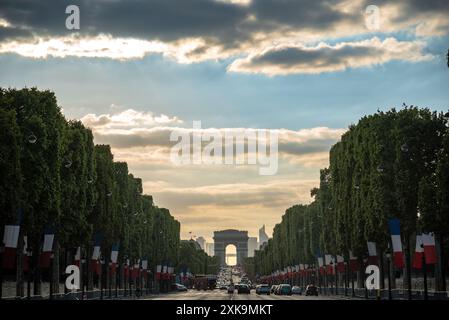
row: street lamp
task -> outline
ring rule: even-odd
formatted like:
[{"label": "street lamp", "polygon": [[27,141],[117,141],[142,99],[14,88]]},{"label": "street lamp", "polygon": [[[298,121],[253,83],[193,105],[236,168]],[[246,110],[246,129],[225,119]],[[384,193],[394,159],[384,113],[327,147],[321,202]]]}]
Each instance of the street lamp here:
[{"label": "street lamp", "polygon": [[390,248],[388,248],[386,252],[387,266],[388,284],[388,300],[392,300],[391,283],[391,269],[390,271],[391,255]]},{"label": "street lamp", "polygon": [[[424,289],[424,300],[428,300],[428,296],[427,279],[427,270],[425,254],[423,251],[422,258],[422,269],[423,273]],[[424,247],[423,243],[420,244],[421,248],[425,248]]]},{"label": "street lamp", "polygon": [[27,299],[31,299],[31,284],[33,277],[34,268],[32,268],[31,260],[32,256],[32,249],[29,247],[27,247],[26,252],[28,259],[28,266],[27,293]]}]

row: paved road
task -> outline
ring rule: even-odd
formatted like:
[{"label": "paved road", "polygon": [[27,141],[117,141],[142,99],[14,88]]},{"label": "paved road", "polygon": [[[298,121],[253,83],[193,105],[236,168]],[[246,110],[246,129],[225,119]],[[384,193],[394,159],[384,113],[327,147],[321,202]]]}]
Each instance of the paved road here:
[{"label": "paved road", "polygon": [[337,300],[344,299],[344,297],[321,296],[317,297],[308,297],[301,295],[284,296],[272,295],[257,295],[254,290],[249,294],[229,294],[224,290],[203,291],[191,290],[187,291],[189,292],[179,292],[174,293],[162,294],[151,296],[146,299],[155,300]]}]

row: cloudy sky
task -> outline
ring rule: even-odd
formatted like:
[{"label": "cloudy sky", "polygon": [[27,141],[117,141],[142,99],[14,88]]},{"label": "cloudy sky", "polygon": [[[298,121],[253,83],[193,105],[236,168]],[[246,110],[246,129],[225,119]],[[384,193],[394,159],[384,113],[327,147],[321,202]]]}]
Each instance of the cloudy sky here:
[{"label": "cloudy sky", "polygon": [[[210,239],[214,230],[229,228],[245,229],[254,235],[263,223],[269,232],[289,205],[310,202],[310,189],[317,185],[320,168],[327,165],[329,147],[337,141],[347,126],[366,114],[401,106],[403,102],[444,111],[449,107],[449,73],[444,59],[449,45],[449,2],[444,0],[373,1],[363,0],[155,0],[151,1],[135,0],[60,1],[48,0],[0,0],[0,87],[35,87],[54,90],[66,117],[80,119],[94,131],[96,143],[112,144],[115,160],[128,161],[131,172],[143,179],[145,192],[153,195],[157,205],[169,208],[182,225],[182,237],[188,237],[190,232]],[[257,165],[175,165],[170,162],[170,131],[191,129],[193,120],[201,120],[204,132],[250,128],[275,130],[279,135],[279,169],[275,176],[260,176]],[[71,4],[79,5],[80,13],[80,30],[67,30],[65,8]],[[369,5],[376,5],[379,11],[366,10]]]}]

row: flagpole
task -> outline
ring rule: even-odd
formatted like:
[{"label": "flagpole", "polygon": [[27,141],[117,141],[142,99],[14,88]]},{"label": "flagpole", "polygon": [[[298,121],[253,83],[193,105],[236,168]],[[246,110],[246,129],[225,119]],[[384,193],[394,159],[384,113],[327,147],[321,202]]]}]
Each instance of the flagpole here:
[{"label": "flagpole", "polygon": [[3,280],[3,255],[5,244],[2,240],[0,248],[0,301],[2,298]]},{"label": "flagpole", "polygon": [[[422,269],[423,273],[424,289],[424,300],[428,300],[428,295],[427,278],[427,270],[425,254],[424,252],[422,255]],[[424,247],[422,243],[421,245],[423,247]]]},{"label": "flagpole", "polygon": [[392,300],[391,283],[391,278],[390,261],[391,255],[389,251],[387,251],[386,254],[387,264],[388,282],[388,299],[391,300]]},{"label": "flagpole", "polygon": [[27,246],[27,248],[28,266],[27,285],[27,299],[30,299],[31,297],[31,283],[33,278],[33,274],[34,270],[32,252],[31,247]]},{"label": "flagpole", "polygon": [[53,298],[53,264],[54,258],[53,253],[51,253],[50,258],[50,265],[49,272],[50,276],[49,283],[49,300],[52,300]]}]

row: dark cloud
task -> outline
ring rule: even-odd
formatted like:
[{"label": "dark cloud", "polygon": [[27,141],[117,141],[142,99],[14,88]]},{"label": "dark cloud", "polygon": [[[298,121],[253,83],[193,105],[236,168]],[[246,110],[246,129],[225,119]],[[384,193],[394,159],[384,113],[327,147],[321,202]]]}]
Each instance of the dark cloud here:
[{"label": "dark cloud", "polygon": [[359,57],[369,55],[373,55],[380,52],[376,48],[360,47],[345,46],[341,48],[335,48],[329,47],[313,49],[301,48],[299,47],[275,49],[271,51],[268,51],[264,54],[256,57],[251,61],[255,64],[264,65],[269,65],[274,64],[280,66],[311,65],[324,65],[339,64],[345,61],[349,57]]},{"label": "dark cloud", "polygon": [[81,25],[80,33],[94,35],[102,33],[110,34],[117,37],[129,37],[145,39],[175,40],[187,37],[221,37],[238,36],[238,24],[244,19],[247,14],[246,8],[227,3],[207,0],[188,0],[184,1],[172,0],[154,0],[150,1],[136,0],[123,0],[111,1],[107,0],[91,1],[86,0],[82,1],[65,0],[61,1],[45,0],[41,1],[25,0],[2,0],[0,4],[0,16],[12,24],[31,29],[37,35],[64,35],[72,32],[65,28],[66,13],[65,8],[70,4],[78,5],[80,9]]},{"label": "dark cloud", "polygon": [[[449,27],[449,0],[411,0],[398,2],[361,0],[355,3],[345,0],[252,0],[247,6],[223,0],[80,0],[40,0],[1,0],[0,5],[0,18],[10,24],[6,27],[0,25],[0,40],[7,44],[12,39],[34,41],[33,37],[73,35],[73,37],[60,39],[59,46],[53,47],[47,42],[42,44],[38,55],[32,50],[20,50],[20,45],[5,45],[1,52],[15,52],[26,56],[37,57],[55,56],[106,57],[117,59],[140,58],[148,54],[158,53],[184,63],[247,56],[252,53],[249,69],[254,65],[267,66],[275,65],[289,74],[289,68],[310,64],[319,70],[336,71],[325,66],[338,66],[337,70],[343,70],[348,63],[348,57],[355,58],[375,57],[381,53],[377,48],[349,47],[334,48],[322,47],[315,51],[297,47],[298,43],[307,43],[369,33],[365,25],[365,8],[369,5],[378,5],[386,18],[385,32],[394,32],[414,26],[417,36],[428,36],[446,34]],[[86,47],[79,46],[77,36],[97,36],[101,34],[110,35],[114,38],[130,38],[148,41],[136,48],[126,42],[122,44],[131,50],[119,51],[115,45],[105,48],[95,47],[102,42],[95,41]],[[72,4],[79,5],[81,13],[81,29],[78,33],[65,29],[66,7]],[[201,39],[184,47],[182,41],[189,38]],[[277,43],[284,45],[282,50],[265,50]],[[148,42],[157,40],[163,43],[162,48]],[[229,69],[233,71],[246,71],[237,68]],[[260,72],[255,69],[248,72]]]},{"label": "dark cloud", "polygon": [[21,28],[7,27],[1,27],[0,25],[0,42],[15,39],[15,40],[27,38],[31,37],[32,33],[28,30],[20,29]]},{"label": "dark cloud", "polygon": [[322,44],[315,47],[307,47],[298,45],[292,46],[281,46],[268,49],[261,53],[252,55],[245,59],[239,59],[230,65],[229,69],[235,72],[262,73],[272,75],[302,73],[315,73],[341,71],[351,67],[355,68],[360,67],[365,67],[388,62],[392,60],[417,61],[425,60],[431,58],[431,56],[423,53],[423,43],[416,41],[398,41],[393,38],[388,38],[383,41],[376,37],[371,39],[357,42],[346,42],[333,46]]},{"label": "dark cloud", "polygon": [[337,5],[342,2],[339,0],[321,1],[299,0],[254,0],[251,5],[251,11],[258,19],[264,23],[269,23],[281,26],[291,26],[308,30],[318,29],[319,30],[330,28],[340,21],[361,21],[362,17],[357,12],[353,12],[349,14],[338,10]]}]

